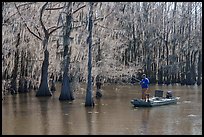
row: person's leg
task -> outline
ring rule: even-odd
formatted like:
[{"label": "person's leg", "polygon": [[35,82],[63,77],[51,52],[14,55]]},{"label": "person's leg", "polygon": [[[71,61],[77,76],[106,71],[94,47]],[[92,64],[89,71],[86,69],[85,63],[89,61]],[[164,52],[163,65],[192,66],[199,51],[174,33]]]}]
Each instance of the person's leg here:
[{"label": "person's leg", "polygon": [[145,100],[145,90],[146,89],[142,88],[142,100]]},{"label": "person's leg", "polygon": [[149,94],[147,92],[146,97],[147,95],[147,101],[149,101]]},{"label": "person's leg", "polygon": [[146,96],[148,102],[149,100],[149,93],[150,95],[148,88],[146,90]]}]

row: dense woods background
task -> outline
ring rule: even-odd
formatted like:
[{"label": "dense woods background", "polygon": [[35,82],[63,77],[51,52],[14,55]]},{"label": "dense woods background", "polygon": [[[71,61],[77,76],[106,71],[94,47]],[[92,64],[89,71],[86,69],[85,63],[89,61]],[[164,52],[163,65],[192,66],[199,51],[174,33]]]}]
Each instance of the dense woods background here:
[{"label": "dense woods background", "polygon": [[92,88],[91,83],[98,77],[102,78],[103,82],[114,83],[127,83],[131,82],[132,77],[138,77],[140,73],[146,73],[152,83],[165,84],[170,84],[179,83],[183,85],[201,85],[202,81],[202,2],[89,2],[2,2],[2,91],[9,90],[13,94],[23,92],[28,92],[30,88],[36,90],[36,96],[50,96],[55,89],[54,85],[55,81],[62,81],[62,87],[60,100],[73,100],[74,98],[72,93],[81,82],[87,83],[87,97],[86,104],[91,105],[93,100],[90,100]]}]

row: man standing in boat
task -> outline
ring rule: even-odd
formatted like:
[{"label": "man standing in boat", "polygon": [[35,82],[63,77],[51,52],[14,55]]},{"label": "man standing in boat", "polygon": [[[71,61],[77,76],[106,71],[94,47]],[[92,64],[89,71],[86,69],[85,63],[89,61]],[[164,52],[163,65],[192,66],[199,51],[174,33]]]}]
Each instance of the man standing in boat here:
[{"label": "man standing in boat", "polygon": [[150,83],[148,77],[147,79],[146,74],[143,74],[142,77],[142,81],[141,79],[140,83],[142,90],[142,99],[146,101],[146,98],[148,102],[149,100],[149,89],[148,91],[149,85]]}]

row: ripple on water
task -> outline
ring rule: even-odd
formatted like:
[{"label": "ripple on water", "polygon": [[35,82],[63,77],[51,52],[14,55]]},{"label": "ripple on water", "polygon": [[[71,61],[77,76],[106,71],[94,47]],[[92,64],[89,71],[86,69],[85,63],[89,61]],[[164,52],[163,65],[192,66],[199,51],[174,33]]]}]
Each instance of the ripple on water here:
[{"label": "ripple on water", "polygon": [[183,101],[183,103],[191,103],[191,101]]},{"label": "ripple on water", "polygon": [[188,117],[196,117],[198,115],[190,114],[189,113]]}]

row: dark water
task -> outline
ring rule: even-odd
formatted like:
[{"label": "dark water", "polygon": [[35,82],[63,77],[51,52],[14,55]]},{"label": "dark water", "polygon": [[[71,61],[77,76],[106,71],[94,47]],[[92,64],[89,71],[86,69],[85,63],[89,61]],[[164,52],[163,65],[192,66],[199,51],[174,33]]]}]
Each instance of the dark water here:
[{"label": "dark water", "polygon": [[[120,86],[106,85],[103,89],[103,97],[99,100],[95,99],[95,108],[84,107],[85,99],[85,86],[81,87],[80,91],[75,92],[75,100],[72,102],[65,101],[61,102],[58,100],[60,93],[60,86],[58,83],[57,90],[51,97],[35,97],[35,91],[25,94],[18,94],[14,96],[8,94],[2,102],[2,135],[13,134],[17,135],[30,134],[35,134],[40,135],[44,134],[48,135],[55,134],[65,135],[76,134],[78,135],[83,134],[87,135],[90,134],[98,134],[109,135],[113,134],[120,135],[127,134],[144,135],[148,134],[153,135],[153,134],[162,135],[189,135],[202,134],[202,86],[198,87],[199,86],[151,86],[151,90],[160,89],[165,91],[172,90],[176,96],[180,97],[178,104],[171,105],[148,108],[133,108],[130,102],[131,99],[136,97],[140,98],[141,96],[139,86]],[[155,95],[152,92],[151,95]]]}]

